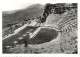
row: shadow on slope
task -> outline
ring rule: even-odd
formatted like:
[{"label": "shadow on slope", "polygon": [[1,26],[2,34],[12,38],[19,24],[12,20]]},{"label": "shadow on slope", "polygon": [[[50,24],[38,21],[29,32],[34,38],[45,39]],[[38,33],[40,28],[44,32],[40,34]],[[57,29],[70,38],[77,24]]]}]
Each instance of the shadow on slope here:
[{"label": "shadow on slope", "polygon": [[34,38],[29,39],[29,44],[39,44],[43,43],[48,42],[54,39],[58,36],[58,32],[55,30],[54,29],[42,28]]}]

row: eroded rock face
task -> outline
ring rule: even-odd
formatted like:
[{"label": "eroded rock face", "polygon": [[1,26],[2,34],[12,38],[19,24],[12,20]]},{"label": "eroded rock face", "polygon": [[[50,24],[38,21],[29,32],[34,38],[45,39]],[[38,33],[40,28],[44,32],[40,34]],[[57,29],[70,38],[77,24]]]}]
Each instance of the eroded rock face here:
[{"label": "eroded rock face", "polygon": [[61,19],[61,15],[57,14],[50,14],[47,18],[45,24],[47,26],[51,26],[55,27],[53,26],[58,27],[58,25],[57,25]]}]

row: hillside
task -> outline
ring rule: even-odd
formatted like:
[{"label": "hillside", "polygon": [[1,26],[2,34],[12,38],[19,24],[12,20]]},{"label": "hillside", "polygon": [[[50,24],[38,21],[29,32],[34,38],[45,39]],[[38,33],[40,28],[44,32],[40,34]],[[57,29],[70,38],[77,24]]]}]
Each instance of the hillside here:
[{"label": "hillside", "polygon": [[21,20],[26,20],[38,17],[42,16],[43,11],[44,7],[44,5],[36,4],[31,6],[30,6],[27,8],[21,10],[17,10],[10,12],[12,11],[8,12],[5,12],[7,11],[3,12],[2,19],[3,24],[3,28],[7,26],[9,24],[13,24],[23,21]]}]

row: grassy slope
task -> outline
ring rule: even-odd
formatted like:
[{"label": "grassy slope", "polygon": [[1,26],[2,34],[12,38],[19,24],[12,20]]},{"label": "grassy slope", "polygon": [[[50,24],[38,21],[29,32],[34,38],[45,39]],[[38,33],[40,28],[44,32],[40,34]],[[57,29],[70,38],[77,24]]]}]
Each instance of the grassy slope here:
[{"label": "grassy slope", "polygon": [[48,42],[56,38],[58,34],[58,32],[56,30],[47,28],[42,28],[35,37],[29,40],[29,44],[39,44],[43,43]]}]

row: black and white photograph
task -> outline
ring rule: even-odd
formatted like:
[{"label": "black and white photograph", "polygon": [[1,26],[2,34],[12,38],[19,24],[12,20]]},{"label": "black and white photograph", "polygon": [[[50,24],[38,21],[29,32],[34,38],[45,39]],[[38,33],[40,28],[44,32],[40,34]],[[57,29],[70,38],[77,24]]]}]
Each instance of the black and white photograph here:
[{"label": "black and white photograph", "polygon": [[5,11],[7,10],[2,11],[2,54],[78,54],[78,26],[77,27],[78,23],[77,15],[78,9],[78,3],[47,3],[43,4],[39,3],[22,3],[22,7],[23,8],[17,9],[12,8],[12,10],[9,10]]}]

